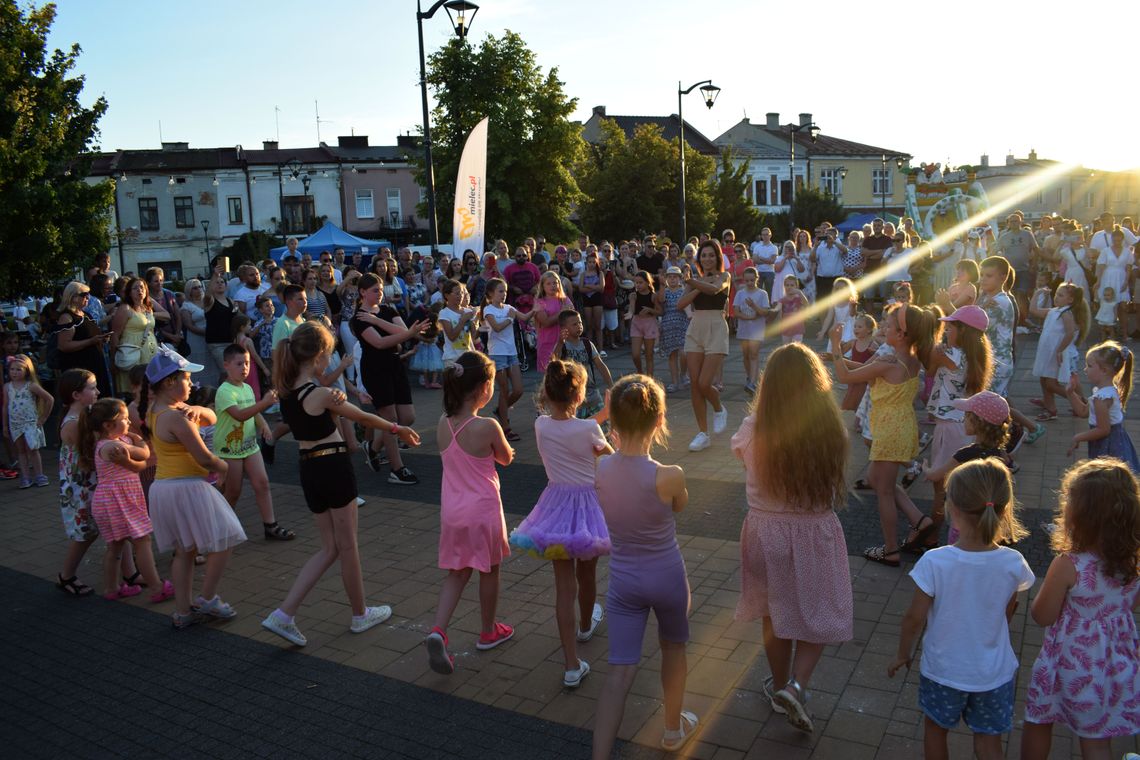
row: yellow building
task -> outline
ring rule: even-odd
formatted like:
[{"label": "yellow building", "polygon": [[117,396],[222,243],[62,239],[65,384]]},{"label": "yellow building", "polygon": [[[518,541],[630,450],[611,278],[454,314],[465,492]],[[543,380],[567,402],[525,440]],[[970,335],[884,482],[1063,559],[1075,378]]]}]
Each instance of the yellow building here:
[{"label": "yellow building", "polygon": [[867,145],[819,133],[812,139],[812,113],[801,113],[796,124],[781,124],[779,113],[767,113],[764,125],[753,124],[746,118],[726,131],[713,142],[721,148],[731,148],[735,162],[749,161],[750,180],[746,197],[763,213],[787,212],[793,179],[797,188],[806,186],[831,192],[850,213],[886,212],[901,216],[905,198],[906,169],[911,156],[905,152]]}]

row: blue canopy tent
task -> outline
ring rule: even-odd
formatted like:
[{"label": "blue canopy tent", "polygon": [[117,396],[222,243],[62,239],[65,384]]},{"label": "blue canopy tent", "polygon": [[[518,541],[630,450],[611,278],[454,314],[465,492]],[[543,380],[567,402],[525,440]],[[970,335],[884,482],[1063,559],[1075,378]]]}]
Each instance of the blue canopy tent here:
[{"label": "blue canopy tent", "polygon": [[870,224],[876,218],[882,218],[886,221],[893,223],[897,225],[899,221],[899,216],[889,213],[876,213],[854,214],[835,226],[842,234],[847,234],[854,230],[861,230],[865,224]]},{"label": "blue canopy tent", "polygon": [[[338,248],[344,248],[347,260],[351,261],[352,255],[358,252],[363,253],[366,262],[379,251],[380,247],[392,247],[388,240],[369,240],[347,233],[327,219],[321,229],[306,238],[299,240],[297,249],[298,254],[309,253],[315,260],[323,250],[331,252]],[[279,264],[287,251],[287,247],[270,249],[270,256]]]}]

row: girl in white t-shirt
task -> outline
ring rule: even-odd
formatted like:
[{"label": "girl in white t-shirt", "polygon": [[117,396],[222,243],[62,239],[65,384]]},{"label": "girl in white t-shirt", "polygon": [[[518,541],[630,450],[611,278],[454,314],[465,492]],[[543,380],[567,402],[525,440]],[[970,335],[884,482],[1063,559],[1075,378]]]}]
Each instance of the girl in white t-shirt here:
[{"label": "girl in white t-shirt", "polygon": [[737,321],[737,337],[741,343],[743,363],[746,374],[745,388],[750,393],[754,393],[759,379],[759,356],[768,318],[772,313],[767,292],[758,286],[759,278],[758,271],[753,267],[747,267],[743,273],[743,285],[736,293],[733,303],[733,308]]},{"label": "girl in white t-shirt", "polygon": [[466,288],[459,280],[447,279],[439,287],[445,306],[439,313],[438,323],[445,336],[443,348],[443,363],[445,368],[452,365],[463,353],[474,349],[472,335],[475,325],[476,310],[468,307],[464,302],[468,296]]},{"label": "girl in white t-shirt", "polygon": [[523,384],[514,331],[515,320],[522,322],[530,320],[535,312],[522,313],[506,303],[507,285],[503,279],[495,278],[487,284],[485,299],[481,312],[481,320],[488,328],[488,338],[487,353],[495,364],[499,398],[496,414],[504,429],[507,440],[512,442],[520,440],[520,436],[511,429],[509,419],[510,409],[523,395]]},{"label": "girl in white t-shirt", "polygon": [[1140,474],[1140,464],[1135,447],[1123,425],[1125,408],[1129,398],[1132,384],[1134,358],[1129,347],[1114,341],[1108,341],[1095,346],[1086,353],[1086,374],[1094,389],[1088,400],[1080,398],[1078,390],[1069,390],[1069,398],[1076,416],[1088,416],[1089,429],[1073,436],[1067,455],[1072,456],[1081,442],[1087,441],[1089,458],[1115,457],[1127,463],[1135,474]]},{"label": "girl in white t-shirt", "polygon": [[973,733],[975,754],[984,758],[1002,758],[1001,736],[1011,730],[1018,660],[1010,642],[1009,621],[1018,604],[1018,595],[1030,588],[1036,578],[1021,554],[999,542],[1020,540],[1026,533],[1016,518],[1011,475],[1005,465],[994,457],[967,462],[955,469],[946,482],[946,506],[959,532],[957,543],[925,552],[910,573],[918,588],[903,620],[897,655],[887,668],[890,677],[911,664],[916,640],[922,634],[923,650],[920,667],[919,705],[925,716],[924,745],[926,757],[948,757],[947,735],[962,719]]}]

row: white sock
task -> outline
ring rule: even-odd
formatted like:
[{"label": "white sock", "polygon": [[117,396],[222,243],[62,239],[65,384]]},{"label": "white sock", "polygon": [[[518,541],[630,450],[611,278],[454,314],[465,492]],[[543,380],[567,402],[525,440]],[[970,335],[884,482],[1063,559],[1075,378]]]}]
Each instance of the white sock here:
[{"label": "white sock", "polygon": [[279,608],[274,611],[273,616],[280,622],[287,625],[293,624],[295,619],[294,616],[287,615]]}]

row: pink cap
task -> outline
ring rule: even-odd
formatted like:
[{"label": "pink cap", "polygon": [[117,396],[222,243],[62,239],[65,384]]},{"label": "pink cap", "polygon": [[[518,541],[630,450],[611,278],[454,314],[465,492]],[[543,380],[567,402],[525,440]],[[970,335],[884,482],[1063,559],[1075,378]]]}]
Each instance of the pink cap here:
[{"label": "pink cap", "polygon": [[1001,396],[990,391],[982,391],[968,398],[951,400],[951,404],[957,409],[973,413],[985,421],[998,426],[1009,419],[1010,411],[1007,401]]},{"label": "pink cap", "polygon": [[954,321],[970,326],[980,331],[985,331],[988,326],[988,316],[985,311],[981,307],[974,305],[961,306],[948,316],[942,317],[941,321],[945,322]]}]

